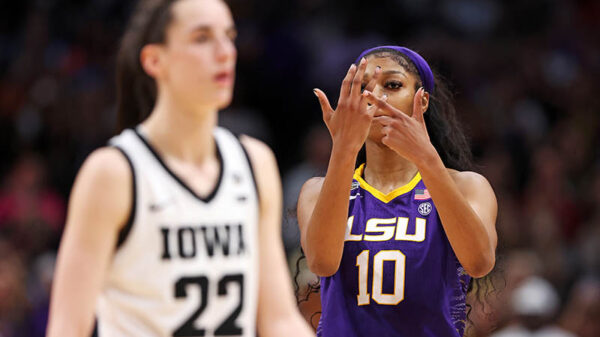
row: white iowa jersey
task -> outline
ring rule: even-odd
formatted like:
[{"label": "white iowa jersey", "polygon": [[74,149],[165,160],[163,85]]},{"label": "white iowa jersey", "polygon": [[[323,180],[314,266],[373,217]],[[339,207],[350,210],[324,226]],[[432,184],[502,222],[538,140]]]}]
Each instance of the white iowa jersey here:
[{"label": "white iowa jersey", "polygon": [[219,155],[221,171],[214,192],[203,198],[198,196],[174,174],[168,169],[139,130],[126,130],[111,140],[110,144],[120,149],[131,163],[134,179],[134,205],[130,222],[123,230],[97,307],[99,336],[255,336],[255,322],[257,306],[258,275],[258,197],[252,170],[246,153],[236,137],[223,128],[216,128],[214,133]]}]

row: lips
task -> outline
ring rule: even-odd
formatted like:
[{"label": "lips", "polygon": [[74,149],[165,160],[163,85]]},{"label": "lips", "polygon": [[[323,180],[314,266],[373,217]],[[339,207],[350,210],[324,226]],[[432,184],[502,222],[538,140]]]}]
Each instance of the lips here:
[{"label": "lips", "polygon": [[213,78],[213,79],[217,84],[225,86],[231,85],[233,82],[233,72],[229,71],[224,71],[217,73]]}]

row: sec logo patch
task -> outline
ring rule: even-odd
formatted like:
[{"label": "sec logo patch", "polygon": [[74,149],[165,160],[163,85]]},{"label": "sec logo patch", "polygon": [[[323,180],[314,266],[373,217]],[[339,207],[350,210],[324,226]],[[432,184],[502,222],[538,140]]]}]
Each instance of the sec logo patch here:
[{"label": "sec logo patch", "polygon": [[426,216],[430,214],[432,209],[432,205],[428,202],[422,202],[418,207],[418,211],[421,215]]}]

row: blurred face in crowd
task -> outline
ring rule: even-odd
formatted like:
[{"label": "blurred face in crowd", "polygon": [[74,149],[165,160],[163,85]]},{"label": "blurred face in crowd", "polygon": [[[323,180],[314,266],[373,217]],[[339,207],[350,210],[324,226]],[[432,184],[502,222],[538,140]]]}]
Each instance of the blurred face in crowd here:
[{"label": "blurred face in crowd", "polygon": [[[376,67],[381,67],[381,74],[372,92],[378,97],[387,96],[387,102],[411,117],[413,109],[413,99],[420,82],[418,76],[409,72],[395,60],[391,57],[384,57],[377,55],[371,55],[367,57],[368,63],[363,81],[363,87],[370,81],[375,71]],[[379,142],[383,136],[381,123],[373,122],[370,129],[369,139]],[[375,116],[389,115],[386,111],[379,110],[375,112]]]},{"label": "blurred face in crowd", "polygon": [[158,45],[148,45],[143,48],[141,57],[144,68],[157,82],[159,96],[166,93],[185,106],[193,109],[201,107],[216,108],[223,108],[231,102],[234,80],[234,71],[237,53],[234,43],[237,34],[231,13],[224,1],[220,0],[178,0],[171,8],[171,21],[165,33],[166,43]]}]

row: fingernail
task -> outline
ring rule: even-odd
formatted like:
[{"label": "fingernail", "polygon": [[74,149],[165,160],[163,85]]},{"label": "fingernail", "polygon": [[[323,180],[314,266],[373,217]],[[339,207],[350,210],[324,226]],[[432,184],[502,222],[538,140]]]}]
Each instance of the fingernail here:
[{"label": "fingernail", "polygon": [[377,72],[381,71],[381,67],[379,66],[377,66],[375,70]]},{"label": "fingernail", "polygon": [[387,94],[383,94],[382,99],[384,99],[384,100],[388,98]]},{"label": "fingernail", "polygon": [[361,65],[365,63],[366,61],[367,60],[363,57],[360,62]]},{"label": "fingernail", "polygon": [[318,97],[318,95],[316,89],[317,88],[313,89],[313,93],[316,94],[314,95]]}]

